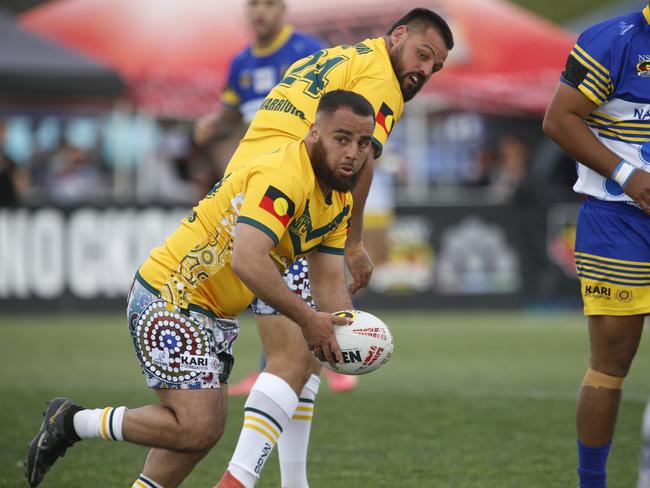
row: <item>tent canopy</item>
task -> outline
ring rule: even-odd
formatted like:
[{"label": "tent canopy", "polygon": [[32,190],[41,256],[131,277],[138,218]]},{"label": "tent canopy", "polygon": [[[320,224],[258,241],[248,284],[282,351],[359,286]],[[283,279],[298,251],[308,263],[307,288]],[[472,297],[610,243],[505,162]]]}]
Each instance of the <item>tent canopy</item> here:
[{"label": "tent canopy", "polygon": [[[22,16],[21,22],[26,28],[74,48],[116,69],[128,80],[131,94],[138,105],[158,115],[192,117],[207,111],[217,102],[225,81],[230,59],[250,41],[243,14],[243,2],[239,0],[137,0],[59,0],[31,10]],[[423,91],[444,100],[447,104],[494,112],[543,112],[557,82],[566,57],[575,39],[575,35],[503,0],[355,0],[334,0],[307,2],[288,0],[289,20],[299,29],[314,33],[330,43],[356,42],[366,37],[382,35],[393,22],[411,8],[424,6],[439,12],[450,22],[457,41],[444,70],[433,77]]]},{"label": "tent canopy", "polygon": [[123,83],[117,74],[86,57],[28,32],[15,25],[13,18],[0,11],[0,96],[25,96],[42,98],[61,97],[114,97],[120,94],[124,87]]}]

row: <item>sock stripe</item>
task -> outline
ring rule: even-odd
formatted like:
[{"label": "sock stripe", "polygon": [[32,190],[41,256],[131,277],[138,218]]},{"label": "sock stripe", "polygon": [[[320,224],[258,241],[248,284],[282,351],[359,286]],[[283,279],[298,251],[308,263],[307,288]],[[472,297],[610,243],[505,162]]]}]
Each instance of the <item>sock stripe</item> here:
[{"label": "sock stripe", "polygon": [[251,412],[256,413],[266,418],[272,422],[278,429],[282,433],[283,429],[279,422],[276,421],[272,416],[261,410],[255,408],[249,407],[245,407],[244,410],[246,412]]},{"label": "sock stripe", "polygon": [[108,419],[108,423],[110,436],[112,440],[117,440],[117,439],[114,432],[113,425],[113,417],[116,409],[112,408]]},{"label": "sock stripe", "polygon": [[300,397],[299,400],[300,403],[309,403],[313,404],[316,402],[312,399],[304,398]]},{"label": "sock stripe", "polygon": [[100,422],[100,435],[106,440],[110,440],[109,434],[108,434],[106,422],[108,414],[112,409],[111,407],[106,407],[102,412]]},{"label": "sock stripe", "polygon": [[293,417],[292,415],[292,420],[301,420],[310,421],[314,418],[313,417],[312,415],[294,415]]},{"label": "sock stripe", "polygon": [[150,480],[142,475],[140,475],[140,476],[137,481],[138,481],[143,484],[143,488],[159,488],[160,485],[155,484]]},{"label": "sock stripe", "polygon": [[278,438],[281,434],[275,429],[267,422],[262,419],[259,418],[251,415],[247,415],[246,417],[245,415],[245,421],[254,421],[262,425],[267,428],[270,432],[274,434],[274,437]]},{"label": "sock stripe", "polygon": [[132,486],[132,488],[150,488],[142,482],[141,479],[136,479],[138,480],[135,480]]},{"label": "sock stripe", "polygon": [[277,441],[277,439],[275,439],[265,430],[253,424],[248,423],[244,423],[243,427],[252,429],[260,433],[266,437],[274,446]]},{"label": "sock stripe", "polygon": [[303,406],[299,405],[296,409],[296,411],[308,412],[312,412],[314,411],[314,407],[312,406]]}]

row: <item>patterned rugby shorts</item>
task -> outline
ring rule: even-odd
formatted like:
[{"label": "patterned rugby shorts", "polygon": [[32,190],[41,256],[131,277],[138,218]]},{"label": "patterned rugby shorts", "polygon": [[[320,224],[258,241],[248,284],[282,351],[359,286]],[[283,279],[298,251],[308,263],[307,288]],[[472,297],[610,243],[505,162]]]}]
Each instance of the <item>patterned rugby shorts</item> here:
[{"label": "patterned rugby shorts", "polygon": [[[311,292],[309,282],[307,262],[305,258],[300,258],[293,263],[286,271],[284,275],[284,279],[287,286],[312,308],[316,308]],[[254,314],[259,315],[280,315],[276,310],[257,297],[251,304],[251,308]]]},{"label": "patterned rugby shorts", "polygon": [[580,281],[585,315],[628,316],[650,314],[650,218],[635,206],[621,202],[611,202],[601,201],[591,197],[582,204],[579,214],[576,232],[575,255],[577,271]]},{"label": "patterned rugby shorts", "polygon": [[217,318],[192,310],[182,310],[176,307],[171,307],[152,290],[136,279],[129,294],[127,310],[129,329],[142,370],[148,386],[155,389],[190,389],[219,388],[221,382],[226,384],[234,363],[232,347],[239,333],[239,324],[237,320]]}]

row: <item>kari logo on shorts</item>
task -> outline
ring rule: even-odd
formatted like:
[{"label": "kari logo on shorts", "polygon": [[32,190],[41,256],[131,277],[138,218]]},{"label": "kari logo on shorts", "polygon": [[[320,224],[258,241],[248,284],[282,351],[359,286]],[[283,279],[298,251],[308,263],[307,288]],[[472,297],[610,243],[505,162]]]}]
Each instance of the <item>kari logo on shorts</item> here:
[{"label": "kari logo on shorts", "polygon": [[179,370],[184,371],[216,372],[219,364],[217,358],[206,355],[202,356],[186,354],[182,354],[180,357],[180,363]]},{"label": "kari logo on shorts", "polygon": [[611,300],[611,288],[603,286],[597,286],[586,285],[584,291],[585,295],[595,299]]},{"label": "kari logo on shorts", "polygon": [[295,211],[295,204],[290,198],[281,191],[273,186],[269,186],[260,203],[259,206],[279,220],[285,228],[293,216]]}]

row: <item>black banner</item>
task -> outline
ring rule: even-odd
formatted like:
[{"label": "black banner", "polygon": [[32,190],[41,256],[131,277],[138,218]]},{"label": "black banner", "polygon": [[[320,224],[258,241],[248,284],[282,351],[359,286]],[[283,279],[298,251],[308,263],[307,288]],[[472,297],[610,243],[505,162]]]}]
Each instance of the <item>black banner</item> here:
[{"label": "black banner", "polygon": [[[369,289],[361,293],[356,301],[359,307],[435,308],[495,308],[553,304],[579,305],[578,287],[574,273],[572,250],[577,209],[575,205],[554,205],[549,209],[523,209],[506,206],[461,207],[412,207],[399,209],[389,231],[390,247],[389,260],[377,266]],[[167,209],[160,207],[133,208],[99,207],[45,208],[0,209],[0,311],[39,310],[113,310],[125,307],[125,298],[135,272],[152,248],[161,244],[189,212],[188,208]]]}]

